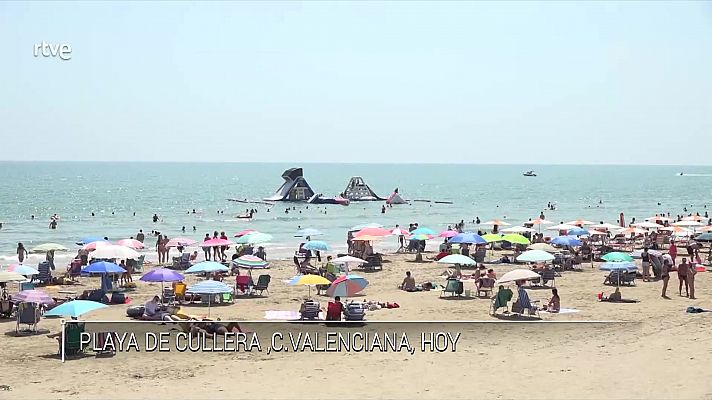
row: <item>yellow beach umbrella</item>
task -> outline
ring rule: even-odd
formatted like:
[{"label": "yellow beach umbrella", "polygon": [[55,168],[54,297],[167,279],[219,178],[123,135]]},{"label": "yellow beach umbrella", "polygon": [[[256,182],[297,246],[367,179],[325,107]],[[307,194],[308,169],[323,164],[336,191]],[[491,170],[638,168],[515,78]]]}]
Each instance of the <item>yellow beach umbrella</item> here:
[{"label": "yellow beach umbrella", "polygon": [[298,275],[293,278],[289,282],[290,285],[305,285],[309,286],[309,296],[311,296],[310,292],[311,290],[311,286],[320,285],[330,285],[331,281],[319,275],[308,274],[306,275]]}]

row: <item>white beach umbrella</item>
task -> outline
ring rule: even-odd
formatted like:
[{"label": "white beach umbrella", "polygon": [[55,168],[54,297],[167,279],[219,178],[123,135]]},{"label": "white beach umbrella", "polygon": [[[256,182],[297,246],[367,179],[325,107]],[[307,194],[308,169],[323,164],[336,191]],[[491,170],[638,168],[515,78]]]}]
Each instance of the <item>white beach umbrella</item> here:
[{"label": "white beach umbrella", "polygon": [[691,220],[681,220],[683,221],[676,222],[671,225],[678,226],[692,226],[696,227],[700,226],[704,226],[705,225],[697,221]]},{"label": "white beach umbrella", "polygon": [[357,264],[363,264],[368,263],[368,261],[358,258],[351,256],[343,256],[332,260],[332,263],[337,264],[346,264],[350,263]]},{"label": "white beach umbrella", "polygon": [[130,248],[124,246],[118,245],[105,245],[107,246],[98,247],[95,251],[91,253],[91,257],[97,259],[136,259],[140,256],[138,252]]},{"label": "white beach umbrella", "polygon": [[598,224],[591,226],[595,229],[615,230],[617,230],[621,228],[621,227],[622,226],[609,223],[601,223],[603,224]]},{"label": "white beach umbrella", "polygon": [[615,233],[620,234],[627,235],[642,234],[646,234],[649,232],[648,231],[638,228],[632,227],[630,228],[625,228],[620,230]]},{"label": "white beach umbrella", "polygon": [[537,219],[530,221],[527,222],[533,225],[547,225],[554,224],[554,222],[553,221],[549,221],[542,218],[537,218]]},{"label": "white beach umbrella", "polygon": [[662,216],[653,216],[645,219],[647,221],[660,221],[664,222],[669,221],[673,221],[673,219],[668,217]]},{"label": "white beach umbrella", "polygon": [[536,232],[536,230],[534,229],[521,226],[515,226],[513,227],[504,229],[500,232],[509,233],[519,233]]},{"label": "white beach umbrella", "polygon": [[688,216],[681,219],[684,221],[702,221],[707,219],[707,218],[697,215],[691,215],[693,216]]},{"label": "white beach umbrella", "polygon": [[526,280],[539,279],[540,275],[532,270],[524,269],[516,269],[506,273],[496,281],[496,284],[506,283],[518,281],[522,280]]},{"label": "white beach umbrella", "polygon": [[569,230],[578,228],[577,226],[569,224],[558,224],[560,225],[556,225],[548,227],[547,230],[564,231],[569,231]]},{"label": "white beach umbrella", "polygon": [[533,250],[539,250],[549,252],[551,253],[555,253],[559,251],[558,249],[546,243],[536,243],[529,246],[528,245],[528,249]]},{"label": "white beach umbrella", "polygon": [[597,230],[592,229],[588,230],[588,236],[605,236],[608,234],[605,232],[599,231]]},{"label": "white beach umbrella", "polygon": [[659,229],[664,227],[664,226],[653,222],[647,221],[638,223],[631,224],[631,225],[636,227],[650,229]]}]

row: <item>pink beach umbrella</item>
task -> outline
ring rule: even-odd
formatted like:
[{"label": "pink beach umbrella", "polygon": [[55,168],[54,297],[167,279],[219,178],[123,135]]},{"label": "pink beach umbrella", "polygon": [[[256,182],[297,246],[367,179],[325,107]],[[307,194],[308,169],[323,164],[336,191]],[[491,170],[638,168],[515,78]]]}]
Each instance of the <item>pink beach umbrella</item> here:
[{"label": "pink beach umbrella", "polygon": [[40,304],[45,304],[50,305],[56,303],[49,295],[42,291],[38,290],[24,290],[13,296],[13,301],[18,303],[23,302],[28,302]]},{"label": "pink beach umbrella", "polygon": [[95,250],[99,247],[110,245],[111,243],[107,241],[94,241],[96,242],[91,242],[83,246],[83,249],[91,251]]},{"label": "pink beach umbrella", "polygon": [[227,246],[235,244],[232,241],[218,238],[217,238],[213,239],[211,239],[203,242],[199,245],[202,247],[212,247]]},{"label": "pink beach umbrella", "polygon": [[118,243],[116,244],[134,249],[142,249],[146,246],[143,243],[137,240],[133,239],[123,239],[116,242]]},{"label": "pink beach umbrella", "polygon": [[250,233],[252,233],[256,231],[252,229],[245,229],[235,234],[234,237],[241,237]]},{"label": "pink beach umbrella", "polygon": [[459,232],[452,230],[446,230],[441,232],[440,231],[439,237],[446,238],[450,238],[455,236],[458,235]]},{"label": "pink beach umbrella", "polygon": [[383,228],[372,227],[368,227],[360,230],[353,235],[355,237],[366,236],[370,236],[379,237],[392,235],[392,230],[387,229]]},{"label": "pink beach umbrella", "polygon": [[196,243],[197,243],[197,241],[189,238],[182,237],[178,237],[176,238],[170,239],[167,243],[166,247],[177,247],[181,246],[184,247],[192,245]]}]

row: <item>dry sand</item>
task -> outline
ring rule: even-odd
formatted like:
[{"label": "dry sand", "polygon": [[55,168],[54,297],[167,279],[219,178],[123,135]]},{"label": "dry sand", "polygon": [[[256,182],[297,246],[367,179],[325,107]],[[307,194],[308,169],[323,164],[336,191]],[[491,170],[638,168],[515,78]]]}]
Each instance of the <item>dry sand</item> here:
[{"label": "dry sand", "polygon": [[[10,391],[0,391],[0,398],[227,398],[243,397],[292,399],[341,398],[557,398],[712,398],[712,373],[707,369],[712,353],[712,313],[689,314],[684,311],[690,305],[711,308],[712,278],[708,272],[697,274],[697,301],[677,296],[677,275],[671,277],[668,301],[660,297],[661,282],[637,282],[637,286],[622,289],[624,297],[642,300],[636,304],[598,303],[597,292],[611,293],[612,288],[602,285],[604,273],[584,264],[584,272],[567,272],[555,281],[562,299],[562,307],[579,309],[579,313],[563,315],[543,315],[544,323],[506,323],[488,316],[490,299],[447,300],[439,298],[440,291],[408,293],[396,289],[406,270],[412,271],[417,281],[444,282],[438,275],[446,268],[434,263],[412,263],[413,255],[389,255],[383,271],[364,274],[370,282],[362,298],[399,303],[401,308],[368,312],[367,320],[481,320],[489,323],[443,328],[463,331],[457,352],[438,353],[285,353],[268,355],[264,353],[153,353],[141,355],[122,353],[110,358],[83,357],[62,363],[56,358],[57,343],[43,335],[14,337],[15,320],[1,320],[0,357],[7,365],[0,370],[0,385],[9,385]],[[307,293],[307,287],[291,287],[282,282],[295,274],[290,262],[279,261],[269,271],[273,278],[269,295],[263,298],[238,298],[233,305],[212,307],[212,315],[225,319],[262,320],[266,310],[296,310]],[[126,305],[114,305],[85,315],[86,320],[125,320]],[[134,304],[141,304],[160,291],[160,285],[138,282],[138,289],[130,294]],[[40,327],[56,333],[60,326],[58,319],[42,319]],[[98,279],[80,279],[81,286],[71,288],[78,291],[98,287]],[[562,324],[558,321],[625,321],[626,323],[594,324]],[[545,301],[551,292],[545,290],[530,290],[530,297]],[[206,314],[206,309],[198,305],[184,307],[193,314]],[[509,265],[494,266],[499,276],[515,267]],[[47,287],[50,294],[68,287]]]}]

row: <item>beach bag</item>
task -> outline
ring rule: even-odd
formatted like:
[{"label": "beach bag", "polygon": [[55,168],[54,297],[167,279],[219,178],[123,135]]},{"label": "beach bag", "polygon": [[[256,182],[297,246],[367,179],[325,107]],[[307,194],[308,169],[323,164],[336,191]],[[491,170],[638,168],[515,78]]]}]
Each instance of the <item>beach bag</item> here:
[{"label": "beach bag", "polygon": [[139,318],[143,316],[145,310],[145,306],[131,306],[133,307],[128,307],[126,313],[128,317],[133,318]]},{"label": "beach bag", "polygon": [[345,313],[345,319],[348,321],[360,321],[364,320],[365,312],[363,308],[360,304],[354,304],[347,305]]},{"label": "beach bag", "polygon": [[126,300],[125,294],[121,293],[113,292],[111,296],[110,304],[125,304]]}]

